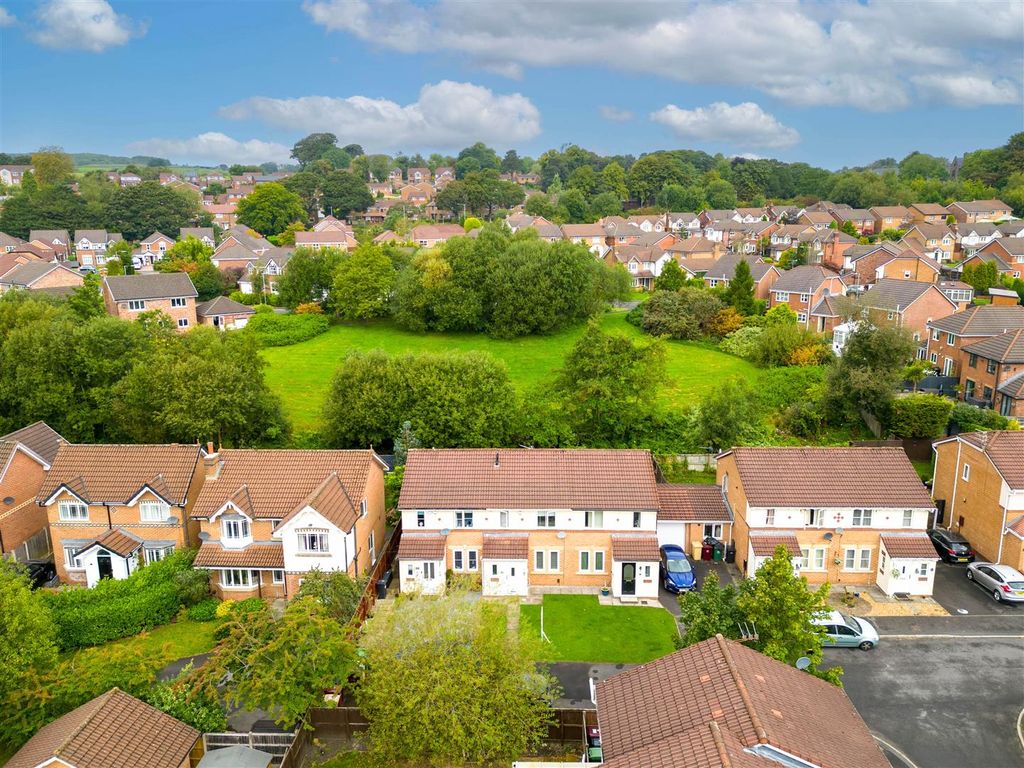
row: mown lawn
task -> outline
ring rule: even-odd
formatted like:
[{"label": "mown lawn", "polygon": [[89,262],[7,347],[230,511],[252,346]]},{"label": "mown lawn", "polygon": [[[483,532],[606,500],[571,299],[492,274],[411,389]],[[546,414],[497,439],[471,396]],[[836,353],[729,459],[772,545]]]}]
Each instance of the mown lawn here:
[{"label": "mown lawn", "polygon": [[221,621],[200,622],[185,619],[157,627],[151,631],[105,644],[102,648],[132,647],[141,649],[146,657],[152,660],[157,669],[162,668],[169,662],[182,658],[210,651],[217,644],[213,634]]},{"label": "mown lawn", "polygon": [[[677,633],[674,618],[665,609],[658,607],[601,605],[595,595],[548,595],[543,598],[545,632],[551,643],[540,641],[541,661],[573,661],[603,663],[645,663],[675,651],[673,640]],[[522,605],[520,609],[520,634],[535,640],[540,637],[540,605]]]},{"label": "mown lawn", "polygon": [[[321,410],[333,375],[347,351],[380,349],[393,354],[414,352],[477,351],[489,352],[507,364],[513,384],[522,390],[553,381],[566,354],[585,329],[583,325],[549,336],[535,336],[512,340],[495,340],[481,334],[412,333],[397,328],[389,322],[334,326],[321,336],[296,345],[264,349],[261,354],[267,362],[266,377],[269,387],[281,397],[287,415],[297,429],[312,429],[318,426]],[[735,376],[754,378],[758,371],[752,364],[702,344],[670,341],[667,346],[666,375],[661,385],[661,401],[673,408],[685,407],[727,378]],[[625,312],[608,312],[601,320],[604,330],[619,332],[634,338],[650,338],[625,321]]]}]

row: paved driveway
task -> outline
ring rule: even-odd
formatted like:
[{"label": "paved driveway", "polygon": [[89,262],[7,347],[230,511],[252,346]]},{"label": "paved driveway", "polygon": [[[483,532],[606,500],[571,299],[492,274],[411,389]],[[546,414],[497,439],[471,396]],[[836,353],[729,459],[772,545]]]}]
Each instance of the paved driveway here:
[{"label": "paved driveway", "polygon": [[[1008,768],[1024,765],[1024,755],[1016,731],[1016,720],[1024,704],[1024,620],[1018,617],[944,618],[915,617],[877,620],[883,640],[872,652],[841,649],[826,649],[826,662],[843,666],[845,690],[875,735],[888,745],[887,753],[894,766],[913,768],[961,768],[965,766]],[[906,755],[910,762],[898,759],[898,754]]]},{"label": "paved driveway", "polygon": [[965,574],[966,566],[949,564],[939,561],[936,565],[936,571],[933,598],[952,615],[986,616],[991,615],[1024,615],[1024,606],[1019,606],[996,603],[987,592],[967,580]]},{"label": "paved driveway", "polygon": [[[691,557],[690,561],[694,570],[697,589],[701,588],[708,573],[715,572],[718,576],[720,584],[724,585],[733,583],[740,578],[734,566],[720,561],[693,561]],[[678,618],[680,610],[678,600],[678,595],[669,592],[659,585],[659,600],[663,607]]]}]

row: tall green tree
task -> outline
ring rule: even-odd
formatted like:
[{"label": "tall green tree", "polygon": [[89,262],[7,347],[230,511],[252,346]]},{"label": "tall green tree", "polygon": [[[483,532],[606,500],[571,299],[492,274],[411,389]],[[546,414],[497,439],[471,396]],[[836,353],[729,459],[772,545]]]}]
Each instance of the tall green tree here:
[{"label": "tall green tree", "polygon": [[739,627],[742,617],[736,606],[737,590],[730,584],[722,586],[716,572],[710,571],[705,577],[699,590],[692,590],[680,595],[678,599],[680,606],[680,621],[684,628],[681,640],[683,648],[714,637],[719,634],[732,639],[738,639],[740,635]]},{"label": "tall green tree", "polygon": [[655,279],[654,290],[676,292],[687,283],[688,278],[679,265],[674,259],[670,259],[663,267],[660,275]]},{"label": "tall green tree", "polygon": [[755,286],[749,262],[741,258],[737,263],[733,275],[725,292],[724,299],[739,312],[746,316],[754,315],[755,307],[754,291]]},{"label": "tall green tree", "polygon": [[326,152],[336,147],[337,139],[335,134],[324,132],[310,134],[296,142],[291,151],[291,155],[300,165],[305,166],[322,158]]},{"label": "tall green tree", "polygon": [[112,196],[106,207],[106,226],[108,230],[121,232],[125,240],[138,241],[158,230],[171,238],[177,237],[181,228],[190,225],[199,215],[198,199],[187,197],[168,186],[163,186],[155,181],[146,181],[138,185],[120,188]]},{"label": "tall green tree", "polygon": [[326,214],[342,217],[347,217],[356,212],[361,213],[373,204],[373,197],[366,183],[352,173],[342,171],[338,171],[325,176],[322,185],[322,203]]},{"label": "tall green tree", "polygon": [[693,440],[700,447],[709,447],[713,453],[728,449],[763,435],[765,431],[764,423],[765,413],[758,393],[745,380],[733,378],[725,381],[708,393],[695,408],[692,418]]},{"label": "tall green tree", "polygon": [[68,308],[76,315],[83,320],[88,320],[95,317],[100,317],[106,314],[106,309],[102,295],[102,283],[100,277],[93,272],[84,276],[82,285],[74,289],[67,300]]},{"label": "tall green tree", "polygon": [[74,164],[70,156],[65,153],[61,147],[47,147],[33,154],[31,161],[36,180],[41,187],[51,186],[66,183],[71,179],[74,173]]},{"label": "tall green tree", "polygon": [[299,246],[288,261],[278,282],[278,297],[285,306],[293,308],[300,304],[312,302],[327,304],[333,286],[338,265],[348,258],[347,254],[335,248],[313,249]]},{"label": "tall green tree", "polygon": [[289,224],[306,219],[306,213],[300,196],[278,183],[271,182],[258,185],[253,193],[241,199],[237,206],[238,221],[263,235],[275,235],[284,231]]},{"label": "tall green tree", "polygon": [[384,315],[394,285],[396,272],[389,257],[377,246],[369,244],[359,246],[354,252],[340,262],[335,270],[331,296],[331,302],[337,315],[347,320],[363,320]]}]

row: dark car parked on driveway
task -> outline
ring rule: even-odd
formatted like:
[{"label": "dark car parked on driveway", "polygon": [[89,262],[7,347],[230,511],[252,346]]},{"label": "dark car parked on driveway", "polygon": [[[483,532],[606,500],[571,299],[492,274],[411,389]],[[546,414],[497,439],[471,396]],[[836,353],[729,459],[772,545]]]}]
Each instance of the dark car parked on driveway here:
[{"label": "dark car parked on driveway", "polygon": [[933,528],[928,531],[928,535],[941,559],[949,563],[969,563],[975,561],[975,553],[968,540],[959,534],[945,529]]},{"label": "dark car parked on driveway", "polygon": [[56,577],[56,571],[53,563],[45,561],[30,561],[25,564],[27,568],[30,581],[33,589],[45,586],[51,583]]}]

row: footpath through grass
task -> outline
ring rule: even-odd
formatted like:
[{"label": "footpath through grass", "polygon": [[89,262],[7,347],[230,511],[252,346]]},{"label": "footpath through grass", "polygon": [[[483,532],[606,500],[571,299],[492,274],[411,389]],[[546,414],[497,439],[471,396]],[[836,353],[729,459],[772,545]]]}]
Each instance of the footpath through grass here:
[{"label": "footpath through grass", "polygon": [[[345,354],[351,350],[367,351],[380,348],[391,354],[458,351],[481,351],[490,353],[507,364],[513,385],[522,391],[553,381],[566,355],[585,329],[583,325],[548,336],[533,336],[512,340],[494,340],[482,334],[450,333],[417,334],[399,329],[389,322],[383,321],[368,324],[336,325],[318,337],[299,344],[265,349],[261,353],[267,363],[266,380],[271,389],[281,397],[286,414],[297,429],[315,429],[319,424],[321,411],[334,374]],[[746,361],[704,344],[673,341],[667,343],[666,373],[659,398],[669,407],[682,409],[728,378],[736,376],[754,379],[758,370]],[[606,313],[601,319],[602,329],[624,334],[632,338],[650,338],[625,321],[625,311]]]},{"label": "footpath through grass", "polygon": [[[550,594],[543,597],[545,632],[551,643],[540,641],[541,661],[569,661],[604,663],[645,663],[675,651],[674,638],[677,634],[675,620],[669,612],[660,607],[601,605],[596,595],[560,595]],[[540,605],[521,605],[520,610],[520,635],[536,640],[540,637]]]}]

